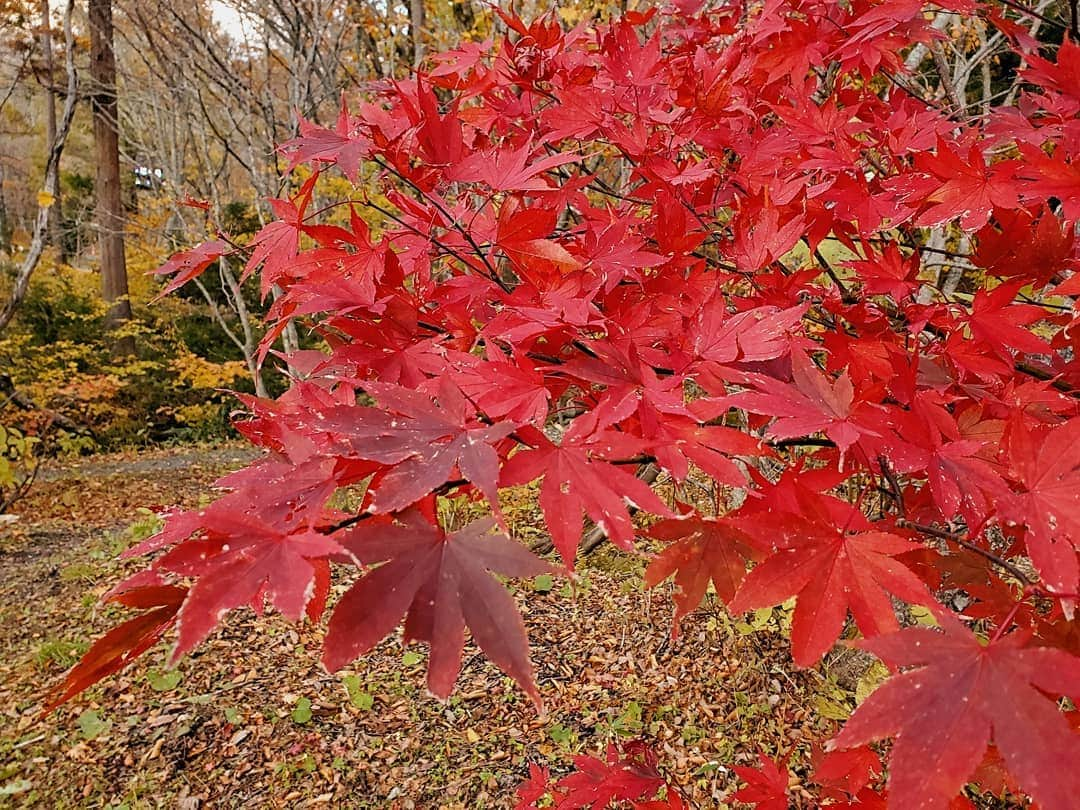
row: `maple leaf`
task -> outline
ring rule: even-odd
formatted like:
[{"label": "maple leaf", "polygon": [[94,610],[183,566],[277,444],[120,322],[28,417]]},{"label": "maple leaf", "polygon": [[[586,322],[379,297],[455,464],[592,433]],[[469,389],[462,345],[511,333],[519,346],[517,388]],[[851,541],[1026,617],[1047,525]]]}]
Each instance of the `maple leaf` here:
[{"label": "maple leaf", "polygon": [[551,263],[563,271],[568,271],[581,267],[581,262],[566,250],[564,246],[550,238],[556,224],[554,213],[546,209],[523,206],[517,197],[511,197],[504,203],[499,212],[495,241],[515,265],[527,270],[537,263]]},{"label": "maple leaf", "polygon": [[554,168],[578,160],[579,156],[572,154],[556,154],[529,161],[533,150],[532,143],[526,140],[514,149],[504,146],[499,149],[478,151],[457,163],[447,174],[450,180],[469,182],[484,182],[494,191],[546,191],[551,188],[550,184],[540,176]]},{"label": "maple leaf", "polygon": [[250,514],[232,514],[219,509],[215,515],[211,538],[188,540],[166,554],[156,564],[177,574],[198,577],[178,615],[178,638],[170,659],[174,662],[206,638],[228,611],[246,604],[260,609],[264,598],[269,598],[277,610],[293,621],[299,620],[316,592],[316,569],[311,560],[340,552],[341,548],[332,537],[305,527],[291,532],[269,524]]},{"label": "maple leaf", "polygon": [[272,287],[284,276],[299,252],[300,234],[304,227],[304,219],[318,176],[316,171],[301,187],[292,199],[269,199],[268,202],[278,219],[267,223],[256,233],[251,242],[252,251],[240,280],[246,280],[260,265],[262,269],[260,278],[262,295],[266,296]]},{"label": "maple leaf", "polygon": [[519,354],[514,357],[515,362],[506,362],[501,359],[477,364],[465,368],[453,378],[464,394],[492,419],[506,418],[517,424],[533,423],[541,426],[548,415],[549,402],[552,396],[547,384],[542,366]]},{"label": "maple leaf", "polygon": [[656,421],[655,427],[643,432],[645,437],[650,443],[659,465],[679,481],[684,481],[689,473],[689,461],[693,463],[719,483],[736,488],[746,488],[746,478],[743,472],[728,456],[767,456],[773,452],[755,437],[732,428],[709,425],[700,425],[689,419],[680,419],[676,416],[667,415]]},{"label": "maple leaf", "polygon": [[597,218],[589,223],[584,235],[582,250],[588,271],[597,278],[604,290],[609,292],[619,283],[626,279],[641,280],[639,270],[664,264],[664,257],[646,249],[644,238],[631,229],[631,220],[609,214],[609,217]]},{"label": "maple leaf", "polygon": [[1049,431],[1034,434],[1017,417],[1008,424],[1005,436],[1005,447],[1010,467],[1023,490],[1003,499],[1002,514],[1007,519],[1029,526],[1027,544],[1029,553],[1045,582],[1056,592],[1075,595],[1080,575],[1076,553],[1080,550],[1080,455],[1076,452],[1080,444],[1080,419],[1075,418]]},{"label": "maple leaf", "polygon": [[677,607],[673,621],[672,635],[677,635],[678,620],[694,611],[700,604],[711,581],[719,598],[726,604],[730,602],[746,575],[747,560],[752,557],[751,540],[739,529],[721,519],[702,518],[696,515],[685,519],[667,519],[651,526],[648,531],[649,536],[669,543],[668,547],[651,561],[645,572],[644,579],[647,587],[654,587],[673,574],[680,591],[675,597]]},{"label": "maple leaf", "polygon": [[[622,753],[613,745],[608,745],[604,762],[596,757],[580,755],[573,757],[575,772],[559,780],[557,786],[561,794],[557,799],[556,808],[604,810],[614,802],[647,799],[653,796],[665,785],[665,779],[658,773],[656,753],[642,742],[636,741],[624,745]],[[680,801],[660,805],[675,810],[682,806]],[[669,796],[678,796],[677,791],[669,785]]]},{"label": "maple leaf", "polygon": [[664,503],[645,483],[629,472],[604,460],[631,457],[641,449],[642,443],[624,433],[597,428],[595,419],[577,418],[564,435],[561,445],[555,445],[536,429],[518,432],[532,447],[518,452],[504,465],[500,481],[505,486],[527,483],[543,476],[539,499],[552,540],[568,569],[573,565],[583,526],[582,512],[593,519],[611,541],[624,548],[633,548],[634,530],[627,509],[627,501],[644,510],[663,516],[673,516]]},{"label": "maple leaf", "polygon": [[[293,275],[303,281],[302,285],[291,285],[285,300],[295,299],[307,292],[308,302],[291,313],[292,317],[319,311],[333,311],[339,315],[347,314],[354,307],[369,307],[375,303],[377,284],[385,270],[388,258],[385,245],[374,245],[368,226],[354,209],[350,208],[350,229],[333,226],[308,226],[304,231],[321,243],[329,246],[304,252],[290,268]],[[351,249],[344,251],[339,244]]]},{"label": "maple leaf", "polygon": [[844,452],[865,435],[878,436],[877,432],[854,418],[856,414],[854,386],[847,372],[842,373],[835,381],[821,373],[803,352],[795,352],[792,356],[793,386],[762,375],[748,375],[748,379],[757,390],[738,393],[722,399],[723,403],[779,418],[768,429],[772,436],[779,439],[794,438],[822,431]]},{"label": "maple leaf", "polygon": [[779,511],[754,516],[737,524],[761,542],[776,543],[781,546],[749,572],[728,607],[734,615],[751,609],[775,606],[792,597],[797,597],[791,632],[792,657],[798,666],[811,667],[831,648],[842,631],[849,609],[862,633],[873,636],[899,627],[889,593],[906,601],[929,606],[937,605],[921,580],[894,557],[921,548],[916,544],[897,535],[876,531],[847,532],[844,527],[864,525],[860,515],[837,498],[801,496],[802,513]]},{"label": "maple leaf", "polygon": [[356,581],[337,603],[330,620],[322,660],[332,673],[371,650],[405,617],[404,641],[421,640],[430,645],[427,686],[434,695],[447,698],[459,673],[466,625],[477,645],[492,662],[519,684],[539,708],[543,704],[534,682],[524,624],[507,589],[491,573],[512,577],[531,577],[556,571],[519,544],[498,533],[491,533],[495,519],[480,519],[449,535],[429,521],[415,508],[397,516],[396,524],[377,518],[341,533],[340,544],[363,565],[378,565]]},{"label": "maple leaf", "polygon": [[792,333],[801,321],[808,307],[798,306],[784,310],[771,306],[760,307],[729,314],[723,296],[714,296],[699,312],[691,329],[693,354],[698,358],[724,365],[739,362],[758,362],[779,358],[789,353],[792,342]]},{"label": "maple leaf", "polygon": [[299,117],[299,136],[278,146],[279,151],[289,155],[289,170],[301,164],[317,161],[337,165],[349,180],[354,183],[358,182],[360,161],[373,145],[368,139],[356,137],[344,95],[337,121],[333,131]]},{"label": "maple leaf", "polygon": [[202,244],[188,251],[183,251],[173,254],[167,262],[153,272],[157,275],[174,275],[157,295],[155,301],[177,289],[198,277],[212,264],[230,250],[229,245],[221,240],[214,240]]},{"label": "maple leaf", "polygon": [[436,403],[422,394],[388,383],[367,383],[366,387],[386,409],[347,407],[323,415],[321,425],[346,439],[355,457],[392,465],[392,469],[379,475],[370,483],[371,510],[375,512],[393,512],[410,505],[448,481],[455,467],[488,498],[494,509],[498,510],[497,487],[499,456],[491,445],[513,432],[514,425],[506,421],[491,425],[469,423],[475,410],[449,378],[444,378],[440,384]]},{"label": "maple leaf", "polygon": [[1021,209],[1012,212],[1000,211],[995,214],[995,222],[979,231],[977,248],[971,258],[977,266],[984,267],[996,276],[1035,279],[1038,286],[1049,282],[1063,269],[1077,267],[1073,257],[1076,241],[1075,231],[1045,208],[1038,217]]},{"label": "maple leaf", "polygon": [[1018,171],[1018,177],[1027,183],[1023,187],[1023,195],[1026,200],[1043,203],[1056,199],[1060,201],[1064,217],[1074,221],[1080,217],[1080,160],[1066,160],[1067,150],[1058,149],[1053,156],[1048,156],[1039,148],[1026,144],[1019,144],[1023,162]]},{"label": "maple leaf", "polygon": [[977,414],[965,414],[963,428],[948,410],[922,393],[917,393],[908,412],[900,414],[893,425],[903,442],[891,442],[887,454],[899,472],[925,471],[933,500],[943,517],[950,519],[959,512],[973,525],[981,524],[994,510],[994,503],[1009,495],[1008,488],[997,469],[992,466],[993,450],[1001,441],[1002,423],[998,420],[977,421]]},{"label": "maple leaf", "polygon": [[542,767],[530,762],[529,767],[529,779],[519,785],[516,790],[517,801],[515,805],[515,810],[527,810],[535,807],[537,802],[550,791],[550,773],[547,768]]},{"label": "maple leaf", "polygon": [[891,677],[858,707],[834,741],[836,747],[846,748],[889,737],[895,738],[889,760],[889,807],[919,810],[946,808],[981,762],[991,740],[1014,778],[1045,810],[1070,810],[1080,794],[1080,740],[1048,694],[1080,697],[1080,660],[1064,651],[1048,648],[1025,648],[1018,633],[984,644],[952,614],[939,615],[944,632],[915,627],[856,643],[893,667],[906,670]]},{"label": "maple leaf", "polygon": [[939,183],[925,198],[930,205],[914,221],[919,225],[936,225],[959,216],[961,228],[975,230],[986,224],[995,206],[1005,209],[1016,208],[1019,203],[1015,180],[1009,164],[1001,163],[989,168],[984,161],[980,144],[975,143],[970,146],[966,161],[940,137],[935,156],[924,152],[918,164],[937,178]]},{"label": "maple leaf", "polygon": [[862,282],[866,293],[877,295],[889,295],[897,302],[901,302],[919,288],[918,274],[920,267],[917,253],[913,253],[910,257],[905,257],[896,245],[890,244],[878,255],[873,255],[865,260],[849,262],[845,264],[855,272]]},{"label": "maple leaf", "polygon": [[756,272],[782,256],[798,242],[805,228],[805,221],[801,215],[791,217],[781,225],[780,212],[766,201],[743,211],[734,223],[734,240],[731,249],[731,256],[740,270],[748,272]]},{"label": "maple leaf", "polygon": [[394,295],[387,303],[385,309],[377,322],[372,319],[352,319],[346,322],[338,321],[335,325],[347,338],[345,342],[334,341],[333,364],[346,367],[360,379],[375,379],[385,383],[394,383],[411,388],[419,386],[431,376],[446,368],[445,338],[441,335],[430,336],[419,325],[418,312],[414,303]]},{"label": "maple leaf", "polygon": [[845,750],[839,749],[822,754],[815,750],[813,774],[813,781],[825,788],[824,795],[838,799],[844,794],[855,796],[861,793],[883,771],[880,758],[876,752],[865,746]]},{"label": "maple leaf", "polygon": [[1000,286],[990,291],[980,290],[975,295],[970,316],[966,322],[975,338],[992,347],[997,354],[1007,360],[1011,361],[1014,350],[1035,354],[1049,352],[1048,344],[1025,327],[1045,317],[1044,311],[1039,307],[1015,302],[1016,296],[1026,281],[1014,281]]},{"label": "maple leaf", "polygon": [[747,785],[732,795],[734,799],[754,805],[756,810],[788,810],[788,788],[789,776],[786,762],[778,762],[760,753],[759,758],[762,767],[735,766],[734,771]]},{"label": "maple leaf", "polygon": [[114,588],[105,596],[103,601],[120,603],[128,607],[144,609],[143,613],[116,626],[91,645],[61,683],[49,693],[42,715],[48,714],[55,708],[111,674],[120,671],[141,654],[151,648],[173,624],[177,613],[188,594],[188,588],[167,584],[151,572],[140,572]]},{"label": "maple leaf", "polygon": [[1027,67],[1024,72],[1024,78],[1044,88],[1070,96],[1076,105],[1076,110],[1080,113],[1080,46],[1069,37],[1065,37],[1057,51],[1055,64],[1033,52],[1027,60]]}]

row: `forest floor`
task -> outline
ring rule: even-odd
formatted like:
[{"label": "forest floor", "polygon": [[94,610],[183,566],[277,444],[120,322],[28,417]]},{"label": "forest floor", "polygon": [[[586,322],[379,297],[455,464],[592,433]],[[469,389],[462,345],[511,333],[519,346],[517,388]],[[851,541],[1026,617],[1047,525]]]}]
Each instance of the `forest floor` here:
[{"label": "forest floor", "polygon": [[[155,512],[174,504],[192,508],[208,497],[215,478],[250,461],[251,451],[237,445],[101,457],[49,468],[26,500],[15,505],[19,520],[0,526],[0,807],[297,807],[508,808],[532,761],[565,774],[575,753],[601,755],[607,744],[642,737],[656,748],[663,766],[694,807],[725,808],[738,783],[730,767],[755,762],[758,750],[793,755],[793,773],[808,756],[810,740],[825,739],[852,708],[862,660],[842,653],[814,672],[794,669],[782,630],[783,610],[757,612],[750,623],[734,622],[712,602],[684,621],[680,636],[672,641],[670,585],[645,592],[640,581],[644,560],[604,548],[581,563],[575,588],[560,580],[518,583],[517,595],[530,635],[545,712],[539,715],[517,689],[469,645],[457,691],[445,705],[424,691],[425,649],[390,639],[345,672],[329,676],[318,661],[323,628],[238,609],[209,641],[172,671],[165,669],[166,644],[41,720],[43,698],[88,645],[125,615],[120,608],[99,605],[99,597],[140,562],[118,560],[120,552],[153,529]],[[526,538],[538,531],[527,510],[517,510],[514,530]]]}]

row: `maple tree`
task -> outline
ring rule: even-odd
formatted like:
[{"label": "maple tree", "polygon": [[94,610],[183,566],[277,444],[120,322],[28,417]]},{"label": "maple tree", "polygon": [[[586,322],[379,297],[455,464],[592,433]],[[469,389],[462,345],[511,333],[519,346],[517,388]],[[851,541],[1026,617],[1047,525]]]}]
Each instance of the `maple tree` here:
[{"label": "maple tree", "polygon": [[[429,689],[445,698],[459,673],[466,627],[481,651],[541,705],[521,618],[499,577],[527,577],[556,570],[511,536],[498,500],[503,487],[531,486],[566,573],[572,571],[587,520],[620,549],[658,548],[645,576],[650,587],[674,576],[677,623],[694,610],[711,586],[733,612],[794,601],[791,650],[797,666],[814,666],[846,634],[894,670],[829,743],[810,780],[832,806],[949,807],[989,772],[1049,810],[1074,807],[1080,746],[1075,705],[1080,689],[1075,613],[1080,581],[1080,371],[1074,298],[1080,291],[1075,233],[1080,210],[1080,47],[1066,37],[1050,58],[1016,20],[977,0],[725,3],[713,8],[692,1],[567,31],[551,15],[528,24],[507,12],[502,40],[433,56],[428,70],[376,89],[328,129],[307,121],[281,149],[298,175],[294,193],[272,204],[279,217],[242,248],[223,235],[166,263],[167,291],[195,277],[224,253],[248,254],[246,270],[277,291],[262,355],[290,322],[321,338],[323,350],[281,355],[292,385],[278,400],[248,398],[237,428],[267,455],[219,483],[227,493],[204,510],[167,515],[163,531],[131,552],[156,555],[145,572],[113,592],[122,604],[150,609],[95,644],[57,692],[65,700],[141,653],[176,623],[178,656],[206,637],[228,611],[245,605],[318,621],[328,606],[331,568],[360,572],[331,611],[323,661],[334,670],[363,655],[404,621],[403,637],[430,645]],[[924,12],[932,7],[996,24],[1026,61],[1018,102],[968,114],[919,96],[901,80],[903,49],[942,38]],[[578,773],[553,785],[538,767],[519,794],[524,807],[550,792],[560,806],[604,806],[615,797],[646,806],[678,806],[646,749],[581,759]],[[769,808],[786,806],[789,763],[765,758],[736,798]],[[319,175],[337,170],[355,181],[362,169],[378,179],[343,201],[319,198]],[[439,525],[438,498],[463,498],[491,516],[460,526]],[[942,257],[967,268],[965,293],[937,283]],[[933,230],[964,235],[970,252],[928,246]],[[903,628],[916,604],[940,627]],[[360,493],[357,508],[344,513],[332,498],[341,489]],[[664,500],[649,485],[660,477],[673,483],[674,499]],[[868,743],[891,739],[884,766]]]}]

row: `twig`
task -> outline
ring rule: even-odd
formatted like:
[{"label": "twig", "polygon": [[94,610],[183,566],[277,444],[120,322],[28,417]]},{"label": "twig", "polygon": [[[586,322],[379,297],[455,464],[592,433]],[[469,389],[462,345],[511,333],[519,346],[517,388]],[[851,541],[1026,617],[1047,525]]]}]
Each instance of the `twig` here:
[{"label": "twig", "polygon": [[961,533],[911,521],[906,518],[906,510],[900,485],[886,458],[882,455],[878,460],[883,476],[889,484],[889,493],[895,502],[899,516],[894,524],[899,528],[906,528],[928,536],[952,542],[983,557],[1009,573],[1027,588],[1033,587],[1037,584],[1014,564],[970,541]]},{"label": "twig", "polygon": [[930,536],[952,542],[983,557],[1008,572],[1026,587],[1032,587],[1037,584],[1015,565],[965,538],[962,533],[942,529],[910,521],[904,518],[898,518],[895,525],[899,528],[906,528]]}]

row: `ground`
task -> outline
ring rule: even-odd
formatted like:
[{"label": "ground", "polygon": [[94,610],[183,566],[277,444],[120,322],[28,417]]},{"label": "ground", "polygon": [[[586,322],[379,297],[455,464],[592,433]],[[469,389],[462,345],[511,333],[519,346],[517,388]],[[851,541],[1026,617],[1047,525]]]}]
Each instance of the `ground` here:
[{"label": "ground", "polygon": [[[20,520],[0,527],[0,807],[307,807],[492,808],[512,806],[514,789],[535,761],[564,774],[574,753],[600,753],[609,742],[645,737],[694,807],[723,807],[738,783],[729,768],[755,759],[757,750],[794,752],[796,775],[813,739],[825,739],[854,705],[854,691],[865,664],[840,654],[819,671],[799,671],[791,664],[782,630],[784,611],[760,611],[750,623],[734,623],[711,601],[684,622],[680,637],[671,639],[672,602],[666,584],[651,592],[641,589],[642,559],[606,550],[588,557],[573,588],[560,580],[518,583],[517,594],[529,630],[545,712],[541,714],[491,665],[468,646],[458,691],[445,705],[423,691],[424,649],[389,640],[346,672],[330,676],[318,662],[323,629],[236,610],[210,640],[172,671],[164,669],[167,644],[42,720],[43,697],[86,646],[125,615],[123,609],[99,604],[99,597],[139,562],[120,562],[117,554],[153,528],[153,512],[171,505],[193,506],[212,494],[211,481],[253,458],[250,449],[228,446],[108,457],[50,467],[28,498],[15,506]],[[529,508],[517,509],[515,531],[530,537]]]}]

